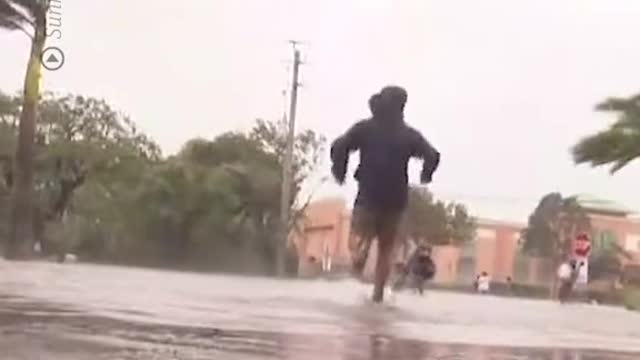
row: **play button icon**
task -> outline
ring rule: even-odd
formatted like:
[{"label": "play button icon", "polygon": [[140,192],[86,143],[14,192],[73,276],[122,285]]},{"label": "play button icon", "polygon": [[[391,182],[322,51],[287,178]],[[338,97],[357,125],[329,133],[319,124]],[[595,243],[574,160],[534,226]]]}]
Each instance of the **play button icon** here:
[{"label": "play button icon", "polygon": [[43,50],[41,58],[41,62],[44,68],[50,71],[55,71],[59,69],[63,66],[65,59],[64,53],[60,48],[51,46],[53,47],[48,47]]}]

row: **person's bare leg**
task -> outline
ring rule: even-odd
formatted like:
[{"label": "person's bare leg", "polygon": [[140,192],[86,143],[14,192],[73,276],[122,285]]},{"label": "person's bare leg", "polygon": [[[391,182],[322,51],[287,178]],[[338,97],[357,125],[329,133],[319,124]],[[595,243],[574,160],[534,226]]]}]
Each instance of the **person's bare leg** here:
[{"label": "person's bare leg", "polygon": [[373,240],[371,237],[361,237],[356,235],[352,235],[353,240],[350,239],[350,243],[355,243],[355,245],[351,247],[352,261],[352,265],[351,272],[354,277],[359,280],[363,280],[363,274],[365,266],[367,261],[370,248],[371,244]]},{"label": "person's bare leg", "polygon": [[424,292],[424,281],[423,279],[419,279],[418,282],[418,293],[422,296]]},{"label": "person's bare leg", "polygon": [[373,298],[373,302],[379,303],[383,301],[384,294],[384,290],[390,271],[392,251],[393,250],[394,234],[381,234],[378,243],[378,253],[375,271]]},{"label": "person's bare leg", "polygon": [[353,208],[351,223],[351,230],[349,235],[348,244],[351,256],[352,266],[351,272],[353,276],[360,280],[363,278],[363,273],[367,260],[371,243],[375,235],[375,229],[373,223],[372,213],[367,209],[357,206]]}]

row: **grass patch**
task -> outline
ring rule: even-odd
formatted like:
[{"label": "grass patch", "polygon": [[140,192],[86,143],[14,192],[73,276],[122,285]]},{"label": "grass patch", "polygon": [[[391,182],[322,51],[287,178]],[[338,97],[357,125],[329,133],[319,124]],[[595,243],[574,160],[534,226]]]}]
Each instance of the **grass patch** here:
[{"label": "grass patch", "polygon": [[640,286],[635,286],[627,285],[623,291],[623,301],[624,305],[627,309],[636,311],[640,311]]}]

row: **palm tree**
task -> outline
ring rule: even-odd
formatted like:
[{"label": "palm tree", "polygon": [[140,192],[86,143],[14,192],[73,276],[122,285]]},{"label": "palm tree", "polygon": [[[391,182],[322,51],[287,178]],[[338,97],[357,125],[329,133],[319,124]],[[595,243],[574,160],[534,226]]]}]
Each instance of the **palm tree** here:
[{"label": "palm tree", "polygon": [[[559,193],[550,193],[543,197],[529,219],[528,227],[523,232],[524,244],[523,249],[526,253],[538,257],[545,257],[551,259],[552,269],[556,269],[564,258],[571,253],[572,240],[581,232],[591,232],[591,221],[586,211],[580,204],[576,197],[564,197]],[[557,285],[557,277],[551,276],[552,282],[550,289],[550,297],[554,296]]]},{"label": "palm tree", "polygon": [[469,214],[467,209],[463,204],[452,202],[446,203],[440,200],[435,200],[433,194],[425,188],[412,186],[409,190],[408,206],[405,219],[400,229],[400,236],[403,240],[410,239],[416,243],[428,243],[432,245],[448,245],[461,246],[474,238],[476,227],[475,219]]},{"label": "palm tree", "polygon": [[594,280],[599,279],[619,279],[623,275],[625,262],[633,259],[633,255],[617,243],[613,241],[608,248],[600,249],[595,250],[589,265],[589,278]]},{"label": "palm tree", "polygon": [[11,218],[8,241],[5,256],[9,258],[16,258],[27,257],[30,253],[32,238],[32,228],[33,168],[34,144],[36,121],[36,113],[40,90],[40,81],[42,68],[41,57],[46,42],[46,14],[49,7],[50,0],[0,0],[0,29],[5,29],[11,31],[21,31],[29,37],[31,42],[31,48],[24,83],[24,95],[19,124],[15,160],[15,172],[13,184]]},{"label": "palm tree", "polygon": [[611,98],[596,106],[596,110],[601,111],[615,112],[619,114],[617,121],[607,129],[582,139],[572,148],[573,157],[576,164],[589,163],[592,167],[612,164],[610,171],[613,174],[634,160],[640,158],[640,94],[627,98]]}]

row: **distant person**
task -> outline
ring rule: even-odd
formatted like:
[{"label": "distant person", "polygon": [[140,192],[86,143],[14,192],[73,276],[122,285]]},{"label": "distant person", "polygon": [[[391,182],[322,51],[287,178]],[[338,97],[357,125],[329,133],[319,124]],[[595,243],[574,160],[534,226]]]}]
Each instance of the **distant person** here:
[{"label": "distant person", "polygon": [[394,290],[398,290],[404,287],[409,286],[420,294],[423,295],[425,283],[433,278],[436,272],[436,267],[431,257],[431,250],[427,247],[422,245],[415,249],[406,265],[401,263],[396,264],[395,271],[396,274],[393,283]]},{"label": "distant person", "polygon": [[408,264],[409,270],[412,280],[413,287],[422,295],[424,290],[425,283],[433,278],[436,271],[436,267],[431,256],[431,249],[425,246],[420,246],[414,253]]},{"label": "distant person", "polygon": [[588,302],[589,298],[587,279],[586,276],[588,276],[588,269],[586,264],[584,260],[574,260],[573,275],[572,297],[575,299],[580,299],[580,300]]},{"label": "distant person", "polygon": [[490,289],[491,279],[489,275],[486,271],[483,271],[480,275],[477,280],[477,288],[478,292],[482,294],[486,294],[490,292]]},{"label": "distant person", "polygon": [[511,276],[507,276],[506,279],[506,288],[507,292],[509,295],[513,294],[513,282]]},{"label": "distant person", "polygon": [[410,157],[418,157],[423,159],[423,166],[420,179],[423,184],[429,184],[440,160],[440,155],[419,132],[405,123],[403,114],[407,99],[407,93],[405,89],[395,86],[389,86],[382,89],[379,94],[372,96],[369,101],[372,117],[358,122],[345,133],[334,141],[331,147],[332,173],[338,183],[344,184],[350,154],[355,151],[360,151],[360,163],[355,173],[355,177],[358,183],[358,190],[353,210],[349,245],[351,250],[354,275],[361,277],[373,238],[378,238],[378,253],[374,279],[373,302],[383,302],[385,284],[390,272],[390,263],[399,224],[408,202],[408,183],[407,168]]},{"label": "distant person", "polygon": [[571,293],[574,284],[576,269],[576,263],[574,259],[569,261],[564,261],[559,267],[557,271],[557,276],[559,283],[558,299],[561,303],[565,303],[568,299]]}]

